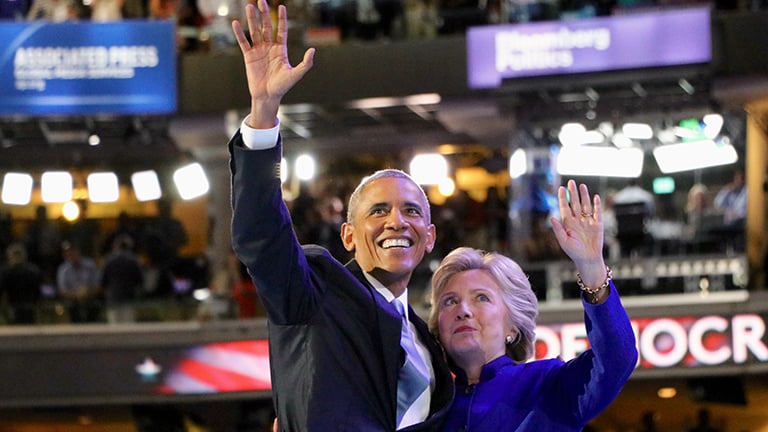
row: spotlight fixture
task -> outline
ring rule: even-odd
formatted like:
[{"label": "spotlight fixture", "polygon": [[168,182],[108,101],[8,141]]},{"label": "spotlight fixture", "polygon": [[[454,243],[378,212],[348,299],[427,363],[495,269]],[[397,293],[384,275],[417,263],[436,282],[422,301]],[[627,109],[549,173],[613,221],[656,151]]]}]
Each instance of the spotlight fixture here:
[{"label": "spotlight fixture", "polygon": [[42,174],[41,180],[42,196],[42,200],[47,203],[63,203],[71,200],[73,193],[73,180],[70,173],[62,171],[49,171]]}]

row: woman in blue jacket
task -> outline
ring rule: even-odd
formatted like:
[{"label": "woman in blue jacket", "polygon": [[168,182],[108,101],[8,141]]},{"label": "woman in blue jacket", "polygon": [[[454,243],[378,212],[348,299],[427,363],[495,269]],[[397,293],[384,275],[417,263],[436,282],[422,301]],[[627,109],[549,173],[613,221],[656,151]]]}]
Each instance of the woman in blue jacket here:
[{"label": "woman in blue jacket", "polygon": [[469,248],[460,248],[447,255],[433,276],[432,308],[429,324],[445,348],[456,376],[456,396],[443,431],[531,431],[540,432],[579,431],[615,399],[636,365],[637,357],[634,333],[602,256],[603,228],[600,197],[596,195],[591,199],[586,185],[579,186],[572,180],[558,191],[561,219],[552,219],[553,230],[561,247],[574,263],[577,270],[577,284],[581,287],[587,333],[591,348],[568,362],[557,359],[530,361],[534,351],[536,317],[538,313],[537,301],[526,275],[517,263],[502,255]]}]

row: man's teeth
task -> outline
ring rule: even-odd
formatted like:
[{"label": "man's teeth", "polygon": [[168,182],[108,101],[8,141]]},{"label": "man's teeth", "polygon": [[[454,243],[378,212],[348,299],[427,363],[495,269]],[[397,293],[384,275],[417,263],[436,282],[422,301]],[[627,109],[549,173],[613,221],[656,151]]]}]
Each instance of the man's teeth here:
[{"label": "man's teeth", "polygon": [[382,245],[383,248],[400,247],[408,247],[411,245],[410,244],[409,240],[405,239],[388,239],[383,242]]}]

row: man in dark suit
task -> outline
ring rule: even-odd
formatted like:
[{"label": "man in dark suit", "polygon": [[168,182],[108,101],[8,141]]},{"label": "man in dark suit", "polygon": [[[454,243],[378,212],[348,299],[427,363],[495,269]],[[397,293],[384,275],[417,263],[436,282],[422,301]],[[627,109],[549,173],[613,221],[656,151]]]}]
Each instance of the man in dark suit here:
[{"label": "man in dark suit", "polygon": [[258,0],[258,12],[252,4],[245,7],[252,44],[237,21],[232,28],[243,53],[252,103],[250,112],[230,142],[234,216],[232,228],[233,249],[251,273],[267,312],[270,336],[270,356],[273,396],[280,431],[344,431],[365,432],[402,430],[417,431],[438,430],[454,394],[452,380],[441,349],[420,319],[409,306],[406,313],[417,336],[418,351],[429,367],[429,385],[403,419],[397,414],[398,376],[406,357],[400,345],[402,321],[391,301],[395,298],[407,303],[407,287],[414,269],[434,246],[435,232],[424,191],[405,173],[395,170],[383,170],[363,180],[351,197],[341,235],[345,248],[354,254],[354,260],[344,266],[320,246],[299,246],[281,191],[279,168],[282,148],[277,113],[283,95],[312,67],[314,49],[307,50],[302,61],[293,68],[287,59],[287,18],[284,6],[278,6],[278,30],[274,34],[266,0]]}]

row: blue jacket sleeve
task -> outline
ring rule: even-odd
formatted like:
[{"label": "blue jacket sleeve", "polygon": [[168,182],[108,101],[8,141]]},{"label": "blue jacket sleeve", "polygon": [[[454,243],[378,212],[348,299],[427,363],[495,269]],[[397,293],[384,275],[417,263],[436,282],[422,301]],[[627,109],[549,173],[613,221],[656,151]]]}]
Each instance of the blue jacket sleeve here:
[{"label": "blue jacket sleeve", "polygon": [[232,190],[231,202],[233,207],[232,234],[233,249],[238,257],[246,266],[255,283],[270,320],[280,325],[303,323],[307,321],[312,313],[317,286],[313,284],[307,260],[294,232],[289,212],[283,200],[279,171],[282,147],[281,142],[273,148],[264,150],[251,150],[244,147],[239,130],[229,143]]},{"label": "blue jacket sleeve", "polygon": [[590,343],[590,349],[566,363],[560,372],[559,384],[560,394],[571,399],[563,402],[570,407],[572,415],[586,423],[608,407],[618,395],[636,366],[638,357],[634,332],[625,310],[622,305],[616,288],[611,281],[610,286],[611,293],[603,304],[594,305],[584,301],[586,333]]}]

